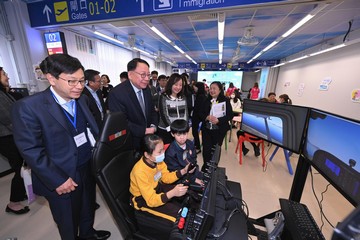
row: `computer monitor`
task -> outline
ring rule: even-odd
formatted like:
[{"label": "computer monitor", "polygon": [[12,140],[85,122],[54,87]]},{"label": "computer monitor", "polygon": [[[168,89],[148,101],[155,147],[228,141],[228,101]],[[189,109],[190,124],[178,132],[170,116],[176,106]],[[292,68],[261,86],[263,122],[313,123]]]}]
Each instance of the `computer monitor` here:
[{"label": "computer monitor", "polygon": [[306,139],[303,152],[304,157],[309,160],[312,166],[321,174],[346,198],[355,206],[360,205],[360,142],[358,138],[360,135],[360,122],[315,109],[311,109],[309,117]]},{"label": "computer monitor", "polygon": [[[203,216],[203,219],[200,226],[195,238],[197,240],[201,240],[206,239],[207,236],[214,223],[216,207],[216,195],[218,178],[217,169],[216,167],[212,171],[210,180],[206,186],[203,194],[203,198],[201,202],[199,210],[199,214]],[[220,157],[220,146],[216,145],[211,161],[217,167]]]},{"label": "computer monitor", "polygon": [[299,153],[302,145],[304,134],[305,126],[309,109],[305,107],[287,104],[273,103],[244,99],[241,126],[241,130],[248,133],[296,153]]}]

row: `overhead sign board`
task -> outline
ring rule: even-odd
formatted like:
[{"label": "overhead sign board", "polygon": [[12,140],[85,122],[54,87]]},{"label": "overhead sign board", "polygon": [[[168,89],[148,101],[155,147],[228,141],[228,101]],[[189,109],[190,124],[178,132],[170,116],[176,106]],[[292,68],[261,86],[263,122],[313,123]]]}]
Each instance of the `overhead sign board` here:
[{"label": "overhead sign board", "polygon": [[213,9],[219,9],[223,8],[259,4],[265,4],[277,2],[285,2],[289,0],[70,0],[60,1],[46,0],[27,4],[31,25],[33,27],[41,27],[68,24],[73,24],[104,20],[118,19],[149,16],[194,11]]}]

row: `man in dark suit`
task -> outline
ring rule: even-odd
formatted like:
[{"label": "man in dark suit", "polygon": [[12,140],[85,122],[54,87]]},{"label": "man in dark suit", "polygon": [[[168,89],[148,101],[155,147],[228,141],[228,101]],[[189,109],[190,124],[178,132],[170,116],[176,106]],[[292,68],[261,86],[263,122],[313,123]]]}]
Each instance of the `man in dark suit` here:
[{"label": "man in dark suit", "polygon": [[165,90],[166,85],[167,83],[167,79],[165,75],[160,75],[158,78],[158,82],[159,84],[156,89],[157,89],[158,94],[161,95]]},{"label": "man in dark suit", "polygon": [[149,87],[148,87],[150,75],[149,70],[149,65],[144,59],[136,58],[129,62],[127,66],[129,81],[126,81],[118,85],[109,93],[108,101],[109,111],[114,112],[119,111],[124,113],[127,117],[129,128],[133,137],[133,143],[136,151],[140,152],[141,141],[145,135],[154,133],[158,124],[158,119],[157,114],[153,105],[151,93]]},{"label": "man in dark suit", "polygon": [[66,54],[54,54],[43,60],[40,66],[51,86],[42,92],[23,99],[15,103],[12,111],[14,136],[17,146],[25,161],[32,170],[32,180],[34,193],[45,197],[49,203],[53,218],[58,227],[61,238],[65,240],[86,239],[106,239],[110,236],[110,232],[101,230],[97,231],[93,228],[95,212],[95,180],[92,174],[90,165],[91,151],[98,133],[97,125],[87,105],[87,97],[81,94],[85,84],[84,69],[79,60]]},{"label": "man in dark suit", "polygon": [[84,72],[85,75],[86,85],[82,93],[88,96],[89,100],[89,106],[90,110],[94,117],[99,129],[103,128],[102,127],[103,119],[106,113],[106,106],[102,97],[102,94],[100,89],[101,85],[101,78],[98,71],[90,69],[89,69]]}]

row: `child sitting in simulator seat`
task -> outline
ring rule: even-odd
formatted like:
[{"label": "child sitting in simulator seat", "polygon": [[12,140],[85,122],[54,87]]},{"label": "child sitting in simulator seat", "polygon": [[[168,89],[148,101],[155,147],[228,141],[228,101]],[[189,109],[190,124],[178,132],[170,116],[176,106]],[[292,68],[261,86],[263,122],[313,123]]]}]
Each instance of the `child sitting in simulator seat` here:
[{"label": "child sitting in simulator seat", "polygon": [[[197,156],[195,146],[193,142],[187,139],[188,137],[189,126],[186,120],[179,119],[172,122],[170,126],[171,131],[171,135],[174,137],[174,141],[170,144],[165,153],[165,162],[170,172],[171,171],[175,171],[181,169],[190,164],[190,168],[196,168],[193,174],[187,176],[190,183],[196,183],[203,186],[203,173],[199,170],[199,166],[197,164]],[[183,179],[179,180],[182,181]]]},{"label": "child sitting in simulator seat", "polygon": [[173,201],[173,197],[180,197],[186,194],[188,187],[181,184],[174,185],[172,184],[188,172],[188,168],[190,164],[188,164],[183,168],[169,173],[166,163],[164,161],[164,145],[162,139],[158,136],[154,134],[149,134],[144,137],[143,150],[143,156],[134,166],[130,174],[130,193],[133,195],[131,199],[133,206],[136,210],[145,211],[149,213],[168,220],[175,223],[179,210],[181,207],[180,203]]}]

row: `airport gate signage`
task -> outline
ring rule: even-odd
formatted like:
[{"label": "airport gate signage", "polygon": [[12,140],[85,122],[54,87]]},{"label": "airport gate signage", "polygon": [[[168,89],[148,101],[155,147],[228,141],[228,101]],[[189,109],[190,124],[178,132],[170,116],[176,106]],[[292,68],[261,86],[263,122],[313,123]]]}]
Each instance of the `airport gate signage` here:
[{"label": "airport gate signage", "polygon": [[41,27],[74,24],[89,22],[94,22],[102,20],[110,20],[156,16],[162,14],[169,14],[186,12],[235,7],[258,4],[267,4],[277,2],[286,2],[291,0],[68,0],[62,1],[46,0],[27,4],[31,25],[33,27]]}]

